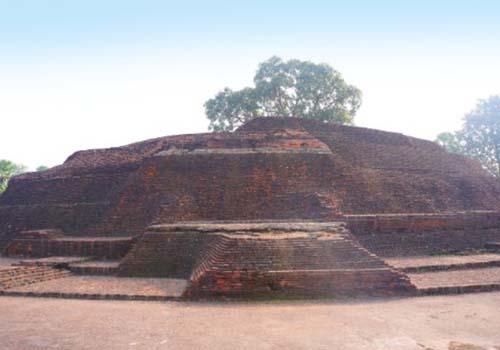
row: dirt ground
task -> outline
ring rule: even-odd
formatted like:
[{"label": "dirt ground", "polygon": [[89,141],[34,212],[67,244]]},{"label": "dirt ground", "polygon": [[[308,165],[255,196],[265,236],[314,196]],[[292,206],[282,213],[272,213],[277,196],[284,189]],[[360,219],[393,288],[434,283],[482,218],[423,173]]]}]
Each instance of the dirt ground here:
[{"label": "dirt ground", "polygon": [[340,301],[304,301],[237,303],[207,303],[107,301],[73,300],[11,297],[0,297],[0,350],[63,349],[79,350],[84,349],[174,349],[178,350],[205,349],[225,350],[264,349],[368,349],[401,350],[410,349],[427,350],[434,349],[463,350],[500,349],[500,292],[477,294],[396,299],[379,299]]}]

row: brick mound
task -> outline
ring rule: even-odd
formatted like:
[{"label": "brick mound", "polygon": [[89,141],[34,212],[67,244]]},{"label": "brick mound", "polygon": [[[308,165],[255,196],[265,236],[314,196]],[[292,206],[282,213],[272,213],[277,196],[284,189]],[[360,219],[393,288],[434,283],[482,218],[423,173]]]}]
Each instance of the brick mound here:
[{"label": "brick mound", "polygon": [[[376,256],[363,249],[342,223],[267,223],[211,224],[203,223],[164,225],[154,227],[142,237],[120,264],[121,276],[140,276],[146,273],[152,277],[188,278],[190,282],[184,297],[285,295],[290,296],[331,296],[364,294],[379,295],[390,295],[414,292],[414,288],[409,282],[405,275],[393,269]],[[172,249],[168,251],[162,248],[162,243]],[[183,271],[174,265],[189,267]]]},{"label": "brick mound", "polygon": [[8,189],[0,198],[0,249],[20,231],[32,229],[55,228],[63,230],[66,235],[112,236],[139,235],[149,224],[207,220],[333,220],[342,214],[401,213],[425,213],[479,210],[500,210],[500,185],[475,162],[463,157],[449,154],[434,143],[389,132],[289,118],[259,118],[248,123],[235,132],[162,137],[121,147],[76,152],[61,165],[43,172],[28,173],[13,177]]},{"label": "brick mound", "polygon": [[[75,273],[96,274],[114,274],[127,277],[157,277],[190,280],[186,295],[253,295],[286,292],[305,295],[376,294],[389,294],[415,290],[406,277],[383,262],[379,257],[410,256],[483,249],[488,243],[491,250],[500,239],[500,183],[470,158],[449,154],[435,143],[394,133],[293,118],[257,118],[231,133],[217,133],[163,137],[114,148],[76,152],[61,165],[42,172],[21,174],[12,179],[6,192],[0,196],[0,251],[9,256],[49,257],[54,256],[81,256],[114,261],[68,265]],[[331,222],[345,221],[348,229]]]}]

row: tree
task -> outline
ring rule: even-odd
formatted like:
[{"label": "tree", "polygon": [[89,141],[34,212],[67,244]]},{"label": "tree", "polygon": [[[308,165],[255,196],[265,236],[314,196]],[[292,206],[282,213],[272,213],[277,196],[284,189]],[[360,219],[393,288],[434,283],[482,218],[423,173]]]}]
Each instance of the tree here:
[{"label": "tree", "polygon": [[8,160],[0,160],[0,194],[5,191],[7,187],[9,179],[13,176],[25,172],[27,169],[27,167],[21,164],[17,164],[12,162]]},{"label": "tree", "polygon": [[291,60],[286,62],[275,56],[260,64],[254,78],[255,87],[247,87],[241,90],[234,91],[226,87],[213,98],[208,100],[204,105],[207,117],[210,121],[209,129],[213,131],[231,131],[247,121],[256,117],[279,116],[289,116],[314,119],[326,122],[333,122],[352,125],[354,116],[361,104],[361,93],[359,89],[345,82],[340,73],[327,64],[315,64],[309,61]]},{"label": "tree", "polygon": [[49,167],[44,165],[41,165],[37,167],[36,170],[37,172],[44,171],[49,169]]},{"label": "tree", "polygon": [[475,108],[465,116],[465,121],[462,129],[458,134],[460,141],[464,148],[466,154],[479,160],[484,167],[496,176],[500,176],[500,96],[496,95],[484,100],[479,100]]},{"label": "tree", "polygon": [[453,153],[458,153],[472,157],[480,161],[483,167],[495,176],[500,177],[500,96],[496,95],[483,100],[479,100],[475,108],[470,112],[465,115],[464,122],[462,129],[455,133],[444,133],[439,135],[437,142]]},{"label": "tree", "polygon": [[464,154],[464,150],[458,138],[456,133],[448,132],[443,132],[438,135],[436,141],[439,145],[445,148],[449,153],[458,154]]}]

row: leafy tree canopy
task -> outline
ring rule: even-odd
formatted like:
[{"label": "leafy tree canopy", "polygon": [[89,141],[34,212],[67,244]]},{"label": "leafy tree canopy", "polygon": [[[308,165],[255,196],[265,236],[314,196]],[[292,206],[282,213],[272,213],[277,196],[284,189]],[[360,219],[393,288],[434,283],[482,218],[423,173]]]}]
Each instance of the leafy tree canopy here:
[{"label": "leafy tree canopy", "polygon": [[231,131],[247,121],[256,117],[277,116],[289,116],[314,119],[326,122],[334,122],[352,125],[354,116],[361,104],[361,90],[345,82],[340,73],[327,64],[315,64],[309,61],[291,60],[285,62],[280,58],[275,56],[260,64],[254,78],[255,87],[248,87],[241,90],[234,91],[227,87],[204,104],[206,114],[210,122],[209,129],[213,131]]},{"label": "leafy tree canopy", "polygon": [[4,192],[7,187],[8,181],[12,176],[25,172],[27,169],[27,167],[21,164],[16,164],[11,161],[2,159],[0,162],[0,193]]},{"label": "leafy tree canopy", "polygon": [[439,135],[437,142],[451,152],[463,154],[475,158],[480,161],[484,168],[496,176],[500,178],[500,96],[496,95],[483,100],[479,100],[475,108],[465,116],[462,129],[455,133],[444,133]]},{"label": "leafy tree canopy", "polygon": [[463,154],[464,152],[462,145],[461,145],[456,133],[448,132],[443,132],[438,135],[436,141],[439,145],[443,147],[449,152],[455,154]]},{"label": "leafy tree canopy", "polygon": [[36,170],[36,171],[41,172],[39,171],[44,171],[49,169],[49,167],[44,165],[41,165],[37,167]]}]

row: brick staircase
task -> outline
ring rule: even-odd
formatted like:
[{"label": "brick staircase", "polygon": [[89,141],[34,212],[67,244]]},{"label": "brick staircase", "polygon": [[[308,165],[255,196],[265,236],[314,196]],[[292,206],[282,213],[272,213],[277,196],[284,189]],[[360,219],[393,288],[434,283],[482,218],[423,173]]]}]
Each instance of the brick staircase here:
[{"label": "brick staircase", "polygon": [[40,266],[53,267],[67,270],[75,274],[86,275],[112,275],[117,272],[119,261],[133,246],[133,237],[110,237],[106,236],[96,237],[65,237],[61,231],[47,229],[21,232],[18,237],[10,242],[4,250],[5,256],[24,257],[30,257],[17,263],[34,267]]},{"label": "brick staircase", "polygon": [[10,267],[4,267],[0,269],[0,292],[14,287],[18,287],[26,285],[45,281],[67,277],[72,274],[68,271],[45,266],[14,266]]},{"label": "brick staircase", "polygon": [[382,260],[359,245],[353,236],[345,231],[341,233],[303,233],[243,235],[233,234],[221,234],[218,239],[205,254],[191,276],[189,286],[184,296],[212,296],[216,295],[239,296],[281,293],[288,295],[348,295],[363,294],[388,295],[413,292],[414,288],[404,274],[392,268]]},{"label": "brick staircase", "polygon": [[212,241],[212,245],[203,253],[199,259],[198,264],[193,270],[191,274],[190,279],[192,283],[197,283],[203,275],[205,273],[214,265],[219,263],[222,257],[220,257],[227,248],[231,239],[224,235],[217,235]]}]

